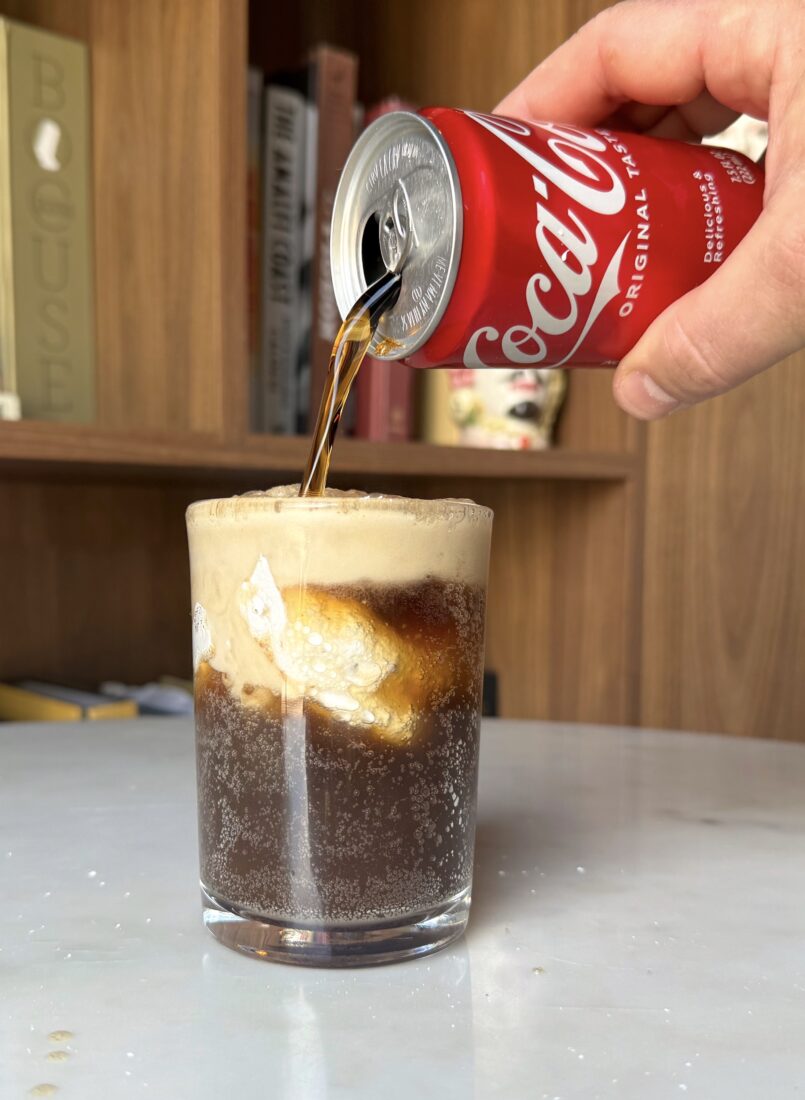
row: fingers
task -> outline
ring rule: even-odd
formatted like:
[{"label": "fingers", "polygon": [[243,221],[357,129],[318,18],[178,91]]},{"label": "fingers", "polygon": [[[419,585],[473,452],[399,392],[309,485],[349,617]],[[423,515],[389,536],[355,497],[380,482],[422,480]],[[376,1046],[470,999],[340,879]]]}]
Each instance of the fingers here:
[{"label": "fingers", "polygon": [[[655,134],[661,138],[676,138],[678,133],[684,141],[681,135],[690,133],[702,138],[706,134],[718,134],[737,118],[737,112],[726,107],[705,90],[689,103],[683,103],[678,107],[657,107],[642,103],[626,103],[615,112],[608,121],[610,128]],[[679,129],[664,134],[663,125],[672,118]]]},{"label": "fingers", "polygon": [[550,119],[591,125],[607,118],[628,102],[666,106],[692,103],[706,90],[734,112],[766,117],[774,44],[781,16],[778,6],[753,4],[725,5],[714,0],[625,0],[597,16],[554,52],[495,108],[496,113],[518,117]]},{"label": "fingers", "polygon": [[593,125],[607,118],[657,136],[690,139],[725,128],[740,112],[769,120],[776,139],[770,147],[764,212],[731,257],[703,284],[669,307],[651,326],[619,366],[614,379],[615,398],[628,413],[650,420],[732,388],[805,344],[805,169],[805,88],[801,52],[805,23],[801,0],[759,4],[744,0],[625,0],[596,17],[542,63],[496,107],[497,113]]},{"label": "fingers", "polygon": [[719,133],[728,127],[739,116],[736,112],[717,102],[706,90],[690,103],[681,105],[665,114],[655,125],[645,128],[645,132],[650,136],[686,141],[697,141],[702,137]]},{"label": "fingers", "polygon": [[700,137],[719,133],[732,123],[740,116],[737,111],[731,109],[715,99],[709,91],[705,91],[690,103],[680,105],[677,109],[678,113],[693,133]]},{"label": "fingers", "polygon": [[613,384],[616,401],[627,413],[649,421],[733,388],[805,344],[805,230],[801,216],[805,205],[805,182],[795,180],[781,188],[741,244],[716,273],[661,314],[617,368]]},{"label": "fingers", "polygon": [[732,123],[739,115],[718,102],[705,90],[692,102],[674,107],[653,106],[634,102],[623,105],[604,121],[605,127],[618,131],[645,133],[650,136],[686,141],[697,141],[702,137],[719,133]]},{"label": "fingers", "polygon": [[805,170],[805,76],[778,80],[770,106],[776,130],[769,148],[770,172],[766,177],[765,208],[752,229],[722,266],[708,280],[675,303],[658,317],[619,366],[614,377],[614,396],[623,409],[642,419],[657,419],[682,406],[693,404],[739,385],[805,344]]}]

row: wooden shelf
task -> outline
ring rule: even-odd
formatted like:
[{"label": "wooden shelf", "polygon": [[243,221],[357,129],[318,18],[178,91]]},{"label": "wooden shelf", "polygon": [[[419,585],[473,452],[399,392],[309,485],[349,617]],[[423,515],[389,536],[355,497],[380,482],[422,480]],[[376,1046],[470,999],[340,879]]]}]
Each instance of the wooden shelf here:
[{"label": "wooden shelf", "polygon": [[[307,454],[308,438],[252,435],[241,445],[231,445],[201,434],[141,435],[86,426],[33,422],[0,424],[0,461],[6,469],[46,468],[54,472],[74,472],[78,470],[149,472],[162,475],[212,475],[230,479],[263,471],[299,475]],[[515,452],[439,446],[421,443],[379,443],[344,438],[336,443],[333,473],[394,476],[523,479],[567,479],[601,481],[623,481],[635,471],[636,460],[628,455],[608,453],[586,453],[559,448],[548,452]]]}]

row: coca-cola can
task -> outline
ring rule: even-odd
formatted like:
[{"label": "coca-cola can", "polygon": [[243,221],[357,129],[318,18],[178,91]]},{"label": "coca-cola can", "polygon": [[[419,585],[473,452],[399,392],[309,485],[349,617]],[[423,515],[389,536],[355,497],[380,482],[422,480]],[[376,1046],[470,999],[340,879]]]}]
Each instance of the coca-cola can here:
[{"label": "coca-cola can", "polygon": [[417,113],[401,111],[382,116],[362,133],[348,158],[335,199],[331,237],[331,270],[339,309],[344,317],[363,290],[388,269],[402,270],[402,288],[396,304],[383,315],[370,350],[376,357],[401,360],[415,367],[588,366],[613,364],[625,355],[660,311],[715,272],[750,228],[762,209],[763,173],[751,160],[731,150],[548,122],[526,122],[458,109],[428,108]]}]

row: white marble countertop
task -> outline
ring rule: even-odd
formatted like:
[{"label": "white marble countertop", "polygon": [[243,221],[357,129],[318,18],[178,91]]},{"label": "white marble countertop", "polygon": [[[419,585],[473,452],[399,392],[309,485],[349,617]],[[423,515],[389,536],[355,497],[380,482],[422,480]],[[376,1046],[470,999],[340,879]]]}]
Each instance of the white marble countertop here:
[{"label": "white marble countertop", "polygon": [[55,1085],[57,1099],[269,1097],[279,1100],[459,1100],[605,1100],[678,1100],[780,1100],[805,1094],[805,746],[628,730],[504,722],[487,723],[482,754],[476,881],[469,932],[457,946],[433,957],[367,971],[317,971],[256,962],[221,947],[202,929],[196,877],[195,781],[191,723],[175,720],[0,727],[0,1098],[51,1094],[38,1086]]}]

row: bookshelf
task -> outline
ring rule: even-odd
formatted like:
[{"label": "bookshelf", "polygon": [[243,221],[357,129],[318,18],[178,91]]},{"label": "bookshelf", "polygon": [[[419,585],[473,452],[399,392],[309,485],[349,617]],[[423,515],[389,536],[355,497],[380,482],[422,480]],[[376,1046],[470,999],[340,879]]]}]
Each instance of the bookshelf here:
[{"label": "bookshelf", "polygon": [[[501,6],[467,0],[448,5],[409,0],[370,5],[357,0],[304,0],[279,12],[276,6],[244,0],[0,0],[0,13],[83,39],[91,48],[98,422],[86,427],[39,423],[0,424],[0,600],[5,614],[0,640],[0,678],[35,675],[89,686],[106,677],[137,683],[163,673],[187,675],[190,663],[188,578],[183,512],[189,501],[298,478],[307,445],[303,439],[249,435],[245,185],[246,71],[249,61],[269,70],[296,63],[306,47],[322,38],[356,50],[361,57],[361,96],[367,103],[393,92],[412,99],[488,109],[535,62],[605,4],[587,0]],[[685,726],[796,737],[796,714],[805,713],[805,688],[795,685],[747,723],[739,706],[718,709],[701,685],[694,705],[679,706],[680,683],[742,615],[726,595],[730,576],[746,577],[746,563],[737,563],[714,592],[697,582],[697,528],[726,484],[723,465],[754,475],[760,500],[773,473],[759,462],[757,439],[793,409],[805,410],[805,388],[792,371],[765,387],[766,413],[741,414],[744,432],[737,444],[722,413],[699,409],[691,420],[646,429],[626,419],[611,402],[609,372],[574,372],[554,451],[529,454],[341,440],[334,455],[334,483],[428,496],[470,496],[496,509],[489,610],[488,665],[499,673],[501,710],[506,716]],[[799,553],[791,516],[805,505],[805,486],[790,473],[785,506],[767,517],[791,571]],[[757,688],[758,678],[742,656],[720,670],[720,691]],[[792,472],[803,444],[785,420]],[[775,610],[764,617],[766,636],[774,636]],[[708,465],[691,469],[689,456],[702,454]],[[761,686],[768,696],[774,673],[767,669]],[[740,534],[726,557],[740,557]]]},{"label": "bookshelf", "polygon": [[[193,433],[152,434],[115,432],[93,427],[22,421],[2,426],[0,433],[0,460],[8,471],[12,468],[43,471],[118,470],[169,477],[205,474],[225,481],[274,472],[296,479],[307,457],[308,441],[306,437],[248,435],[237,444]],[[442,447],[424,443],[379,443],[346,438],[337,443],[336,476],[364,474],[373,478],[385,475],[429,478],[440,477],[503,479],[623,481],[635,475],[638,461],[632,456],[618,453],[576,451],[565,448],[539,452],[486,451],[467,447]]]}]

